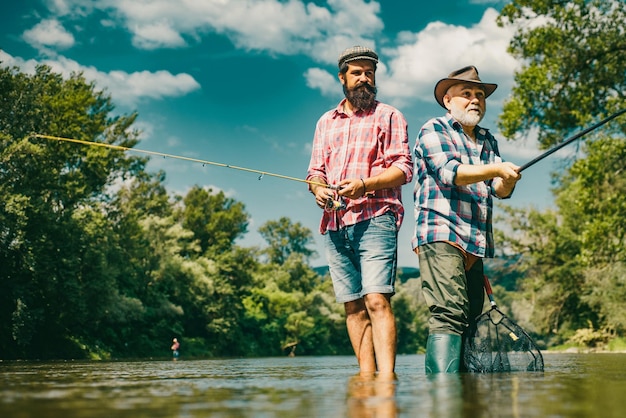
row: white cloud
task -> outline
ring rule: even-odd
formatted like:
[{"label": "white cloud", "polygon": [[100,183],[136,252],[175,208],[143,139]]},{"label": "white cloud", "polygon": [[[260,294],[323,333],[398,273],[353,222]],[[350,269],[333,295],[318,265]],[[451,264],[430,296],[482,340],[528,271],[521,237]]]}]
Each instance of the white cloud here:
[{"label": "white cloud", "polygon": [[95,0],[86,5],[84,0],[54,0],[49,5],[51,12],[69,19],[83,16],[96,10],[107,14],[105,21],[115,20],[132,34],[133,43],[137,48],[147,49],[180,47],[206,33],[217,33],[227,36],[239,49],[267,51],[272,54],[306,54],[318,62],[333,63],[343,48],[353,43],[373,46],[373,40],[382,30],[384,25],[379,16],[381,6],[377,1],[355,0],[328,0],[325,7],[300,0],[283,1],[277,0],[241,0],[237,1],[217,0],[192,1],[186,0]]},{"label": "white cloud", "polygon": [[72,47],[75,42],[73,35],[65,29],[59,21],[55,19],[47,19],[40,22],[31,29],[25,31],[22,36],[25,41],[30,45],[38,49],[48,48],[65,49]]},{"label": "white cloud", "polygon": [[[379,2],[362,0],[328,0],[324,6],[300,0],[283,1],[275,0],[242,0],[238,1],[214,0],[197,1],[181,0],[95,0],[87,6],[83,0],[50,0],[49,8],[55,13],[69,19],[98,11],[107,15],[103,20],[125,27],[132,35],[133,43],[138,48],[148,49],[181,47],[207,33],[218,33],[227,37],[240,49],[265,51],[271,54],[304,54],[323,64],[334,64],[342,49],[355,43],[376,48],[375,41],[383,29]],[[494,106],[503,100],[503,93],[510,89],[517,62],[505,51],[514,32],[514,27],[499,28],[495,21],[498,14],[495,9],[487,9],[480,22],[471,27],[458,26],[437,22],[431,23],[419,33],[407,32],[400,33],[395,41],[396,46],[379,49],[381,60],[377,76],[381,96],[398,107],[417,101],[432,101],[433,82],[455,69],[471,64],[477,65],[483,80],[497,83],[501,86],[489,103]],[[102,73],[86,69],[85,74],[91,73],[114,93],[116,100],[133,103],[132,96],[155,97],[184,94],[198,87],[194,79],[185,74],[154,73],[142,72],[129,74],[121,72]],[[340,92],[335,72],[312,68],[305,73],[306,84],[328,96],[337,96]],[[153,90],[144,87],[160,82]]]},{"label": "white cloud", "polygon": [[116,101],[131,102],[138,98],[148,97],[155,99],[160,99],[164,97],[173,97],[182,96],[201,87],[198,83],[191,75],[184,73],[180,73],[175,75],[167,71],[162,70],[154,72],[144,71],[129,73],[122,71],[113,71],[109,73],[104,73],[94,70],[94,79],[100,79],[98,85],[106,85],[108,89],[115,92],[113,95]]},{"label": "white cloud", "polygon": [[30,60],[25,60],[19,57],[14,57],[8,54],[4,51],[0,49],[0,65],[8,67],[12,67],[14,66],[18,67],[23,71],[27,73],[34,73],[36,66],[40,63],[37,61],[32,59]]},{"label": "white cloud", "polygon": [[184,46],[186,43],[182,36],[178,32],[174,30],[164,21],[160,21],[144,24],[135,28],[135,35],[133,41],[136,46],[142,49],[156,49],[162,46],[175,47]]},{"label": "white cloud", "polygon": [[518,65],[517,61],[506,51],[515,28],[501,28],[496,25],[497,12],[493,9],[487,9],[480,22],[471,27],[457,26],[436,22],[430,24],[420,32],[415,34],[405,33],[400,36],[401,44],[395,49],[383,51],[390,59],[388,63],[389,74],[383,75],[381,82],[384,86],[385,93],[400,102],[418,99],[425,101],[431,101],[435,81],[444,77],[452,71],[468,65],[476,65],[483,81],[498,83],[501,90],[509,90],[512,84],[514,72]]},{"label": "white cloud", "polygon": [[84,16],[90,14],[93,10],[95,2],[88,2],[77,0],[44,0],[49,10],[58,16],[73,16],[77,17]]},{"label": "white cloud", "polygon": [[307,86],[313,89],[319,89],[323,96],[336,97],[340,95],[341,89],[337,76],[331,74],[327,71],[319,68],[310,68],[305,72],[304,77],[305,77]]},{"label": "white cloud", "polygon": [[[517,61],[506,51],[514,32],[514,27],[501,28],[496,25],[497,10],[487,8],[480,22],[471,27],[456,26],[438,22],[432,22],[419,33],[405,32],[398,34],[397,46],[380,50],[381,61],[377,71],[377,83],[380,91],[390,103],[400,107],[407,103],[419,100],[429,102],[433,100],[434,83],[454,70],[471,64],[478,67],[482,81],[499,83],[499,89],[490,102],[492,106],[499,104],[503,97],[501,92],[509,91],[512,85],[514,72],[518,65]],[[336,75],[320,69],[311,69],[305,75],[307,85],[320,90],[322,94],[328,95],[337,90]]]},{"label": "white cloud", "polygon": [[[321,63],[335,65],[337,56],[346,45],[361,44],[376,48],[374,40],[383,29],[379,2],[363,0],[328,0],[324,7],[298,0],[285,2],[276,0],[243,0],[235,2],[223,0],[190,1],[186,0],[139,0],[130,2],[119,0],[95,0],[87,6],[82,0],[52,0],[51,10],[67,19],[79,18],[96,10],[104,12],[111,25],[126,27],[132,34],[134,45],[141,48],[179,47],[207,32],[222,33],[242,49],[253,49],[282,54],[306,54]],[[477,65],[483,80],[498,83],[500,87],[490,99],[490,113],[496,114],[510,89],[517,63],[506,51],[515,29],[498,27],[495,21],[498,14],[494,9],[487,9],[480,22],[470,27],[434,22],[419,32],[401,32],[395,40],[396,46],[377,49],[381,58],[377,74],[380,96],[400,109],[408,103],[433,102],[432,92],[435,81],[453,70],[469,64]],[[180,96],[201,88],[196,80],[187,73],[175,74],[165,71],[128,73],[123,71],[102,72],[93,67],[85,67],[72,60],[61,57],[43,62],[64,75],[77,70],[111,94],[117,104],[133,106],[143,98],[157,99]],[[311,67],[304,75],[307,85],[328,97],[341,97],[341,90],[335,71]],[[43,28],[57,28],[57,45],[70,45],[61,41],[63,33],[71,37],[56,19],[44,20],[32,30],[31,39],[44,42]],[[32,61],[22,63],[33,68],[38,62]]]},{"label": "white cloud", "polygon": [[82,72],[86,80],[95,82],[99,89],[105,89],[110,94],[117,105],[132,107],[140,100],[145,98],[160,99],[167,97],[178,97],[200,88],[199,84],[191,75],[184,73],[172,74],[168,71],[158,71],[154,72],[144,71],[130,73],[123,71],[102,72],[91,66],[83,66],[73,60],[61,57],[39,61],[35,60],[25,60],[13,57],[0,50],[0,59],[2,65],[19,67],[23,71],[31,74],[35,72],[35,67],[39,64],[44,64],[50,66],[54,72],[67,76],[73,72],[77,73]]}]

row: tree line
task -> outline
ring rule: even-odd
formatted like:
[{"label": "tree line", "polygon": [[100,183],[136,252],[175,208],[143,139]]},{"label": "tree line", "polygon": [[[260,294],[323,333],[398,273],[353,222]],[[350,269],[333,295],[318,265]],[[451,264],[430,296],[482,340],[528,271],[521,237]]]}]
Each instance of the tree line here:
[{"label": "tree line", "polygon": [[[50,141],[31,136],[32,132],[58,132],[68,137],[131,148],[137,144],[138,132],[131,127],[137,115],[111,117],[112,101],[77,73],[66,79],[41,65],[32,76],[22,73],[16,68],[0,68],[0,87],[3,103],[0,110],[0,354],[1,358],[111,358],[167,355],[172,337],[180,338],[185,355],[210,356],[281,355],[295,347],[298,354],[348,354],[349,344],[340,305],[335,303],[330,281],[310,267],[312,232],[287,218],[267,222],[258,229],[268,245],[264,248],[243,248],[234,243],[247,232],[249,217],[243,204],[215,191],[194,185],[184,196],[169,195],[163,184],[165,174],[145,171],[146,159],[129,155],[120,150]],[[408,320],[402,346],[406,352],[417,351],[421,327],[413,296],[398,296],[400,314]]]},{"label": "tree line", "polygon": [[[258,229],[267,244],[264,248],[243,248],[235,242],[247,233],[249,217],[243,204],[219,192],[195,186],[183,196],[169,194],[164,186],[165,173],[146,171],[147,159],[109,148],[80,146],[32,137],[36,132],[54,132],[60,136],[132,148],[138,144],[139,133],[133,126],[137,114],[115,115],[112,99],[77,73],[65,78],[40,65],[32,75],[15,68],[0,67],[0,359],[35,358],[110,358],[163,356],[174,336],[181,340],[184,356],[250,356],[285,355],[295,347],[297,355],[350,354],[342,307],[335,302],[329,277],[310,266],[312,232],[287,218],[269,221]],[[623,345],[626,326],[626,122],[622,117],[586,139],[576,160],[565,160],[553,179],[556,208],[542,210],[502,206],[502,222],[508,226],[498,230],[499,256],[487,265],[499,305],[532,334],[544,348],[568,344],[591,346]],[[512,139],[536,130],[541,146],[548,148],[573,131],[626,106],[625,18],[626,7],[622,1],[555,1],[517,0],[503,7],[498,23],[520,26],[509,50],[522,64],[498,124],[503,135]],[[398,353],[417,353],[425,347],[428,314],[420,295],[418,274],[401,274],[393,306],[398,324]],[[547,18],[541,26],[519,24],[539,16]]]}]

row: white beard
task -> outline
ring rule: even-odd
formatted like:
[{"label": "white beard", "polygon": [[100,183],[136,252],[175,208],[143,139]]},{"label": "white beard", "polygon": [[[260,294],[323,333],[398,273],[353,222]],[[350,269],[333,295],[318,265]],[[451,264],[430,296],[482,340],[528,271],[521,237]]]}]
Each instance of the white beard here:
[{"label": "white beard", "polygon": [[450,104],[450,112],[453,118],[458,121],[461,125],[473,127],[477,125],[483,119],[484,113],[476,106],[470,106],[467,108],[462,108],[455,103],[451,101]]}]

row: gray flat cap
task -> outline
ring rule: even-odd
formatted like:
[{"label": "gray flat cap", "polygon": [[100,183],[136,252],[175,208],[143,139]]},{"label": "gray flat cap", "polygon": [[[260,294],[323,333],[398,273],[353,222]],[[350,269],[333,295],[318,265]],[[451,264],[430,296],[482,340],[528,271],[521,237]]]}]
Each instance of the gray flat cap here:
[{"label": "gray flat cap", "polygon": [[339,57],[338,62],[338,67],[341,68],[343,64],[353,61],[360,60],[369,60],[378,63],[378,56],[375,51],[367,47],[357,46],[353,46],[343,51]]}]

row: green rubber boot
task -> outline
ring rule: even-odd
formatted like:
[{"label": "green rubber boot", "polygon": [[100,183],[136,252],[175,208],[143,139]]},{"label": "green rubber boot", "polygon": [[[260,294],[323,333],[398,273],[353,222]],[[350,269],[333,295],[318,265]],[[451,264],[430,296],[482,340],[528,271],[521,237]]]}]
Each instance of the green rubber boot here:
[{"label": "green rubber boot", "polygon": [[440,373],[458,373],[460,368],[462,339],[460,335],[454,334],[432,334],[428,336],[426,352],[425,367],[427,374]]}]

